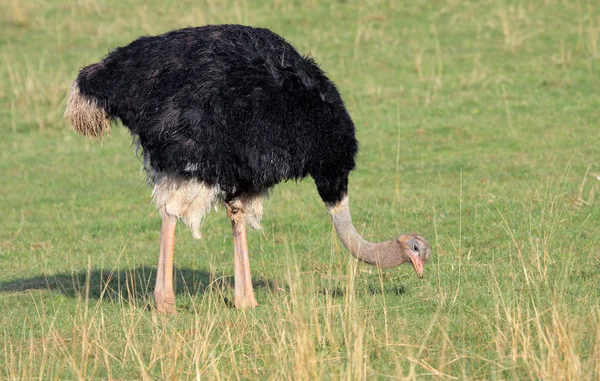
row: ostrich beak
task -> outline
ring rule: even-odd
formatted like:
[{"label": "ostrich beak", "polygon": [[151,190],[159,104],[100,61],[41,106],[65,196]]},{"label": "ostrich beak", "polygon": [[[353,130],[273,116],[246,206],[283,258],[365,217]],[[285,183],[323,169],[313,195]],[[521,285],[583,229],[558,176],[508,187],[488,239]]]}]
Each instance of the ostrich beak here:
[{"label": "ostrich beak", "polygon": [[409,255],[412,264],[415,270],[418,277],[419,279],[423,278],[423,271],[424,263],[422,259],[411,253]]}]

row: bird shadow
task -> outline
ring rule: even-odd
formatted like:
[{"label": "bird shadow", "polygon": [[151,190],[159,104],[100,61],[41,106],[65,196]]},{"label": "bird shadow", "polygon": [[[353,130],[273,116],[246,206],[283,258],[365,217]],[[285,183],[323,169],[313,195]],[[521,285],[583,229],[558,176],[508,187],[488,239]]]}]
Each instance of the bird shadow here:
[{"label": "bird shadow", "polygon": [[[61,272],[49,275],[43,274],[26,278],[15,279],[8,281],[0,282],[0,293],[15,293],[29,291],[48,291],[74,298],[86,298],[111,302],[123,300],[136,305],[149,307],[156,278],[156,269],[151,267],[144,266],[130,269],[92,269],[88,271],[72,272]],[[210,293],[215,293],[221,297],[226,305],[232,306],[232,302],[226,295],[232,292],[234,285],[233,276],[225,276],[207,271],[184,268],[176,268],[174,274],[174,284],[176,296],[195,297]],[[266,292],[276,292],[282,290],[277,282],[266,279],[254,279],[252,282],[254,289],[261,289]]]},{"label": "bird shadow", "polygon": [[[406,289],[405,285],[399,284],[387,284],[383,286],[383,290],[379,284],[369,284],[367,285],[357,287],[356,291],[359,292],[368,294],[372,296],[381,295],[389,295],[400,296],[406,294]],[[321,289],[321,294],[329,296],[333,298],[340,298],[346,296],[346,289],[339,285],[330,285]]]}]

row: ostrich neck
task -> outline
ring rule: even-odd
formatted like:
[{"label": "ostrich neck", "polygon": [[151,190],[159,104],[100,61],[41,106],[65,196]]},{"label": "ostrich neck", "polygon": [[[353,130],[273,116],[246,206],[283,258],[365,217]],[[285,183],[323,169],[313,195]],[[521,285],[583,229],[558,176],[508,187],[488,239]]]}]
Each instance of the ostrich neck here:
[{"label": "ostrich neck", "polygon": [[362,238],[353,225],[349,209],[348,197],[346,195],[340,202],[335,205],[327,207],[338,235],[345,246],[354,257],[366,263],[382,268],[388,268],[397,266],[409,260],[396,240],[392,240],[379,243],[372,243],[367,241]]}]

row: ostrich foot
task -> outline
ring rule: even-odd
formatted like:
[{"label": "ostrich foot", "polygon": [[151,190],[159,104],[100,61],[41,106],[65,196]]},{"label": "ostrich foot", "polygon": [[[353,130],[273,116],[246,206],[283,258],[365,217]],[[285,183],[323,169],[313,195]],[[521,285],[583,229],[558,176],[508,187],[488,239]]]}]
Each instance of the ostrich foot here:
[{"label": "ostrich foot", "polygon": [[158,313],[173,314],[177,313],[175,305],[175,293],[171,290],[155,290],[154,295],[156,306],[156,310]]},{"label": "ostrich foot", "polygon": [[234,303],[236,308],[238,309],[249,308],[254,308],[258,306],[258,304],[254,296],[253,294],[251,297],[246,297],[238,298],[236,295]]}]

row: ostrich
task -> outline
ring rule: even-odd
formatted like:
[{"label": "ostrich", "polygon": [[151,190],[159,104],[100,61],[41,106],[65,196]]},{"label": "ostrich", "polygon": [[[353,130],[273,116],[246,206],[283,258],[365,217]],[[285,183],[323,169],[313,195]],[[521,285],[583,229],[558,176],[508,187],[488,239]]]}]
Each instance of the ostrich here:
[{"label": "ostrich", "polygon": [[172,31],[158,36],[140,37],[124,47],[117,48],[99,62],[81,69],[69,92],[65,117],[78,134],[99,140],[110,131],[111,123],[118,119],[127,127],[141,149],[149,184],[153,186],[153,198],[162,220],[159,258],[154,295],[157,312],[175,313],[175,296],[173,286],[173,256],[176,221],[181,219],[191,231],[194,238],[201,238],[200,227],[204,216],[214,205],[224,203],[232,224],[234,252],[234,303],[237,308],[256,306],[250,274],[245,225],[260,229],[262,201],[272,187],[282,181],[312,177],[343,244],[356,259],[381,268],[391,268],[410,261],[420,279],[431,252],[427,241],[418,234],[406,234],[386,242],[372,243],[363,239],[352,225],[348,197],[348,175],[354,168],[358,145],[355,136],[355,128],[336,87],[310,57],[300,55],[288,42],[268,29],[236,25],[211,25]]}]

